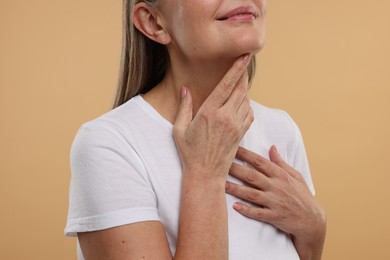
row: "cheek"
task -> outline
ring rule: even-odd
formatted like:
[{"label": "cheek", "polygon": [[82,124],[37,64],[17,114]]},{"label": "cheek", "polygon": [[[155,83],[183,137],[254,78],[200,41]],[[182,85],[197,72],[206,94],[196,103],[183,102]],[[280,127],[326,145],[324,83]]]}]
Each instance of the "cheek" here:
[{"label": "cheek", "polygon": [[168,30],[177,41],[192,41],[196,37],[206,38],[207,29],[210,30],[215,17],[215,13],[220,6],[223,0],[170,0],[169,5],[166,6],[166,14],[169,15],[168,22],[169,29]]},{"label": "cheek", "polygon": [[267,7],[266,0],[256,0],[255,3],[259,8],[260,12],[263,17],[266,15]]},{"label": "cheek", "polygon": [[195,15],[199,12],[192,12],[190,13],[186,12],[182,12],[172,20],[171,27],[169,32],[176,43],[182,48],[188,48],[188,47],[201,45],[207,42],[210,37],[210,23],[207,24],[207,20],[203,19],[201,15]]}]

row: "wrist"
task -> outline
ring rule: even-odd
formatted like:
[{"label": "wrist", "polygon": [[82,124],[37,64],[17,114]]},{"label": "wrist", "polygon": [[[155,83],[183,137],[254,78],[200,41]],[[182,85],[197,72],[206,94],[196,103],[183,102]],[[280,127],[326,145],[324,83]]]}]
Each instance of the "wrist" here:
[{"label": "wrist", "polygon": [[292,235],[292,239],[301,260],[320,260],[321,258],[323,248],[325,240],[326,232],[326,217],[325,210],[320,207],[317,214],[316,213],[312,223],[302,234]]},{"label": "wrist", "polygon": [[190,166],[186,166],[188,167],[183,166],[183,178],[188,179],[194,181],[208,182],[217,183],[221,183],[225,184],[227,177],[229,169],[230,168],[222,167],[212,167]]}]

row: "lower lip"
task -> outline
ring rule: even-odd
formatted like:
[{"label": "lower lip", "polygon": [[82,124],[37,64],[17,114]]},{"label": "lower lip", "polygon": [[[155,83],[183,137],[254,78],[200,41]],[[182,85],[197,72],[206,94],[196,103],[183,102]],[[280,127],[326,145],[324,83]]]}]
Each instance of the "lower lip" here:
[{"label": "lower lip", "polygon": [[224,21],[235,21],[250,22],[256,19],[255,18],[253,15],[247,14],[249,15],[237,15],[230,17]]}]

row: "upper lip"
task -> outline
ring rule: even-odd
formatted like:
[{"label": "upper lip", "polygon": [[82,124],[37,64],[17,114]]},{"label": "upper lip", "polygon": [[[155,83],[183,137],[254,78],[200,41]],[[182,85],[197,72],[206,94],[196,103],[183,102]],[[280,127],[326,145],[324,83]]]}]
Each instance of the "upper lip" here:
[{"label": "upper lip", "polygon": [[231,17],[238,15],[244,15],[246,14],[253,15],[256,19],[257,15],[257,11],[254,7],[250,6],[241,6],[243,7],[239,7],[230,11],[218,18],[216,19],[219,20],[225,20]]}]

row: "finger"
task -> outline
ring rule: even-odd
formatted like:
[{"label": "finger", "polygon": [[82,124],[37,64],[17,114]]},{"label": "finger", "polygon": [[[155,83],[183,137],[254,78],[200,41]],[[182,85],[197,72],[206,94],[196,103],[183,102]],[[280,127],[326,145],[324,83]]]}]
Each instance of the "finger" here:
[{"label": "finger", "polygon": [[237,113],[237,112],[245,99],[247,98],[248,92],[248,76],[247,69],[242,75],[241,77],[234,88],[231,94],[223,106],[230,110],[233,113]]},{"label": "finger", "polygon": [[275,145],[272,145],[269,152],[270,160],[277,165],[286,171],[293,177],[302,181],[304,181],[304,180],[301,174],[283,160],[278,151]]},{"label": "finger", "polygon": [[250,127],[254,120],[253,108],[249,107],[249,110],[242,124],[241,131],[242,131],[242,135],[240,139],[243,137]]},{"label": "finger", "polygon": [[249,108],[246,115],[241,124],[239,140],[241,140],[246,133],[250,127],[254,120],[253,110],[250,106]]},{"label": "finger", "polygon": [[180,103],[177,114],[174,126],[174,133],[183,133],[188,127],[192,120],[193,110],[192,97],[189,89],[183,86],[181,89],[181,98]]},{"label": "finger", "polygon": [[250,108],[250,103],[249,98],[246,94],[245,96],[238,108],[236,112],[237,113],[237,117],[242,120],[242,122],[244,121],[246,117],[249,112]]},{"label": "finger", "polygon": [[241,214],[249,218],[264,222],[270,223],[270,221],[272,217],[272,212],[269,208],[265,207],[257,207],[249,206],[245,204],[240,202],[237,202],[233,204],[233,208]]},{"label": "finger", "polygon": [[281,170],[281,168],[269,160],[253,152],[242,147],[239,147],[236,156],[236,158],[249,164],[257,170],[262,173],[269,177],[272,177],[278,174]]},{"label": "finger", "polygon": [[250,54],[245,54],[236,60],[232,66],[227,72],[207,99],[204,103],[218,108],[222,107],[229,97],[233,90],[236,85],[242,76],[247,70],[247,67],[251,59]]},{"label": "finger", "polygon": [[261,190],[267,190],[270,184],[269,183],[266,176],[261,173],[256,171],[256,170],[240,165],[236,163],[233,163],[229,171],[229,174],[234,177],[241,180],[249,185]]},{"label": "finger", "polygon": [[253,203],[262,207],[267,207],[269,204],[269,200],[267,199],[267,195],[262,191],[257,189],[246,186],[245,186],[230,182],[226,182],[226,188],[225,186],[226,193],[230,194],[236,197],[249,202]]}]

